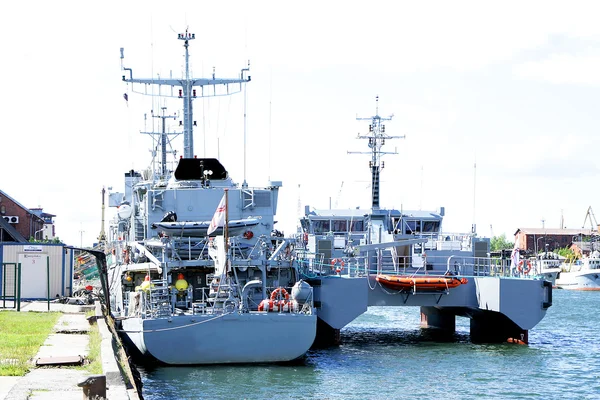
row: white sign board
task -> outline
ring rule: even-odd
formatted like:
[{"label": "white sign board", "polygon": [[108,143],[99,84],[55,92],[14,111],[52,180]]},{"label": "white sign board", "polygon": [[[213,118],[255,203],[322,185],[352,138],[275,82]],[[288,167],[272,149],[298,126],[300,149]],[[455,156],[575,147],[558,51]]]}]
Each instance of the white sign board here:
[{"label": "white sign board", "polygon": [[48,260],[48,254],[43,254],[28,253],[26,254],[19,254],[19,262],[21,265],[21,299],[38,299],[47,298],[48,294],[48,270],[47,266]]},{"label": "white sign board", "polygon": [[24,246],[23,250],[26,252],[42,252],[43,250],[43,246],[39,245],[24,245]]}]

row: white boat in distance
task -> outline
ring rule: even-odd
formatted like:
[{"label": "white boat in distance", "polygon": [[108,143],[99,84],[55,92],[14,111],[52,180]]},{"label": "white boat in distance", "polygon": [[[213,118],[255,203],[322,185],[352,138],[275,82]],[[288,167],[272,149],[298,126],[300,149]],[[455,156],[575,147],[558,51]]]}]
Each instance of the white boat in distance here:
[{"label": "white boat in distance", "polygon": [[600,291],[600,252],[596,250],[589,256],[570,264],[563,264],[563,271],[560,272],[556,280],[556,287],[560,289],[590,291]]}]

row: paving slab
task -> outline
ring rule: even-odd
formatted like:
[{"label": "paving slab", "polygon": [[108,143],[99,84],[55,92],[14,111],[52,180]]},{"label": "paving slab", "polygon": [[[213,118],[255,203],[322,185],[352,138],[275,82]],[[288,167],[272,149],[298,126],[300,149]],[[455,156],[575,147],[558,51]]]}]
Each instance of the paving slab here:
[{"label": "paving slab", "polygon": [[58,368],[36,368],[24,376],[19,379],[6,396],[4,400],[26,400],[39,397],[34,396],[54,395],[50,398],[64,400],[73,398],[81,399],[83,395],[82,389],[76,385],[90,375],[88,372],[74,369]]},{"label": "paving slab", "polygon": [[[89,324],[85,318],[85,314],[63,314],[56,323],[54,330],[70,331],[75,333],[56,333],[50,334],[38,351],[37,355],[33,358],[35,363],[41,359],[46,360],[54,358],[64,358],[79,357],[83,359],[89,354],[89,337],[87,333],[89,330]],[[87,326],[82,325],[87,324]]]},{"label": "paving slab", "polygon": [[50,311],[68,313],[84,313],[89,310],[93,310],[95,305],[78,305],[66,304],[55,302],[50,302],[49,306],[48,303],[43,301],[36,301],[34,302],[22,303],[20,307],[21,311],[29,311],[46,312]]},{"label": "paving slab", "polygon": [[5,376],[0,376],[0,399],[5,399],[5,398],[21,377]]}]

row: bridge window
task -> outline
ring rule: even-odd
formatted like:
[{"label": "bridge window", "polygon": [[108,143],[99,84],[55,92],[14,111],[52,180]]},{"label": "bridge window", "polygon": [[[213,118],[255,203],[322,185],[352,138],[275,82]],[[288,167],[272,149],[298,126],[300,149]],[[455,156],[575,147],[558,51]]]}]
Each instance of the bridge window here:
[{"label": "bridge window", "polygon": [[330,221],[328,220],[314,220],[313,223],[313,231],[315,234],[319,234],[326,233],[330,231]]},{"label": "bridge window", "polygon": [[355,232],[360,232],[364,231],[364,221],[360,220],[358,221],[352,221],[350,231]]},{"label": "bridge window", "polygon": [[406,228],[407,233],[420,233],[421,231],[421,221],[410,220],[405,222],[407,230]]},{"label": "bridge window", "polygon": [[434,233],[439,231],[439,221],[424,221],[423,224],[423,232],[428,233]]},{"label": "bridge window", "polygon": [[332,231],[335,232],[346,232],[347,230],[347,222],[349,221],[343,220],[333,220],[331,221],[332,227]]}]

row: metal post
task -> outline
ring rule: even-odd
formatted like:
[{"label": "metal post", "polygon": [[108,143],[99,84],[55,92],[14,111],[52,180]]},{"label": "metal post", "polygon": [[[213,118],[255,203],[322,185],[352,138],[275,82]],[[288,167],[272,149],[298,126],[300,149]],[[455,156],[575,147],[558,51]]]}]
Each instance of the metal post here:
[{"label": "metal post", "polygon": [[50,311],[50,269],[49,256],[47,256],[47,310]]},{"label": "metal post", "polygon": [[18,263],[17,266],[17,311],[20,311],[21,293],[21,263]]},{"label": "metal post", "polygon": [[[3,308],[6,308],[6,285],[7,283],[5,278],[3,281],[2,299],[3,297]],[[0,280],[3,280],[1,279],[3,275],[6,275],[6,269],[5,271],[6,266],[7,265],[3,263],[2,266],[2,270],[0,274]]]},{"label": "metal post", "polygon": [[82,387],[83,391],[83,399],[106,399],[106,375],[93,375],[88,377],[85,381],[78,383],[77,386]]}]

